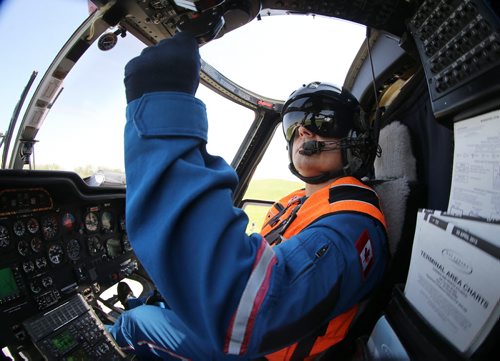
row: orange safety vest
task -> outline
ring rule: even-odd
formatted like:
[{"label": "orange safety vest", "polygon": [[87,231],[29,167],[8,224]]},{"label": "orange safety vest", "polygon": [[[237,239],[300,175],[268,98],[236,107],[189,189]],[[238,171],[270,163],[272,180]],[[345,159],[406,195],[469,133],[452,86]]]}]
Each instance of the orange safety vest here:
[{"label": "orange safety vest", "polygon": [[[273,206],[267,215],[265,223],[260,233],[273,245],[277,244],[295,235],[320,218],[335,213],[348,211],[366,214],[376,219],[386,228],[385,219],[379,205],[378,197],[374,190],[354,177],[343,177],[336,180],[329,185],[313,193],[309,198],[305,199],[305,190],[298,190],[285,197]],[[311,346],[311,340],[307,341],[308,345],[307,356],[302,360],[312,360],[322,352],[342,340],[345,336],[358,309],[358,305],[355,305],[348,310],[332,319],[328,324],[323,334],[316,337]],[[300,341],[287,347],[266,356],[268,361],[281,361],[290,360],[296,352],[303,353]]]}]

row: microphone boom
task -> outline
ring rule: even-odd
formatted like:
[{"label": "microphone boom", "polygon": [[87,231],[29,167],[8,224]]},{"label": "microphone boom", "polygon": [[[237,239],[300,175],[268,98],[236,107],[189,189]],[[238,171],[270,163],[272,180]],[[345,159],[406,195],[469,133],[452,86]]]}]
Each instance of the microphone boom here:
[{"label": "microphone boom", "polygon": [[343,142],[339,141],[316,141],[307,141],[303,143],[302,147],[298,152],[302,155],[310,156],[325,151],[332,151],[343,148]]}]

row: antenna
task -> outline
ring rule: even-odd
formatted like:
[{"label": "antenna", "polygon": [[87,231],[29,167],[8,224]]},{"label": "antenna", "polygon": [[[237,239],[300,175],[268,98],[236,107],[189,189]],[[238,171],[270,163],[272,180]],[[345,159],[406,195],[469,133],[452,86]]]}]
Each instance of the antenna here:
[{"label": "antenna", "polygon": [[372,76],[372,82],[374,94],[374,98],[376,106],[375,116],[372,129],[373,129],[373,135],[375,142],[377,145],[377,155],[381,150],[378,144],[379,134],[380,130],[381,112],[379,105],[376,83],[374,67],[370,44],[371,29],[368,25],[366,28],[366,41],[371,70]]}]

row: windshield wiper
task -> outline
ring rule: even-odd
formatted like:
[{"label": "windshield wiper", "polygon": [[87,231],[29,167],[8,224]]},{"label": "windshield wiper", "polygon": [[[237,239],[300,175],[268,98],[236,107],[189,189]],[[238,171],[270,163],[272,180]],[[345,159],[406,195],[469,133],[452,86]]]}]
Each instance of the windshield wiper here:
[{"label": "windshield wiper", "polygon": [[7,131],[0,146],[1,147],[2,143],[4,146],[2,158],[2,169],[5,169],[7,160],[8,152],[10,145],[11,140],[18,117],[24,102],[31,87],[38,73],[37,71],[33,71],[29,80],[23,91],[19,100],[15,108]]}]

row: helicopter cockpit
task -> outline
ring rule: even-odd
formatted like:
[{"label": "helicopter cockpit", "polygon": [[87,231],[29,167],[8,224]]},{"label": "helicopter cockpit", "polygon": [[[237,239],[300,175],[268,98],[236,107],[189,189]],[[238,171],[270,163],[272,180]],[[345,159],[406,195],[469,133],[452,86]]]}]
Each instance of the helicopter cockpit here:
[{"label": "helicopter cockpit", "polygon": [[[390,230],[392,261],[387,279],[373,299],[366,304],[366,316],[355,323],[343,345],[324,353],[318,360],[343,359],[399,359],[380,352],[395,346],[388,344],[374,352],[372,329],[381,316],[392,320],[393,329],[407,335],[399,339],[406,350],[398,354],[404,359],[486,359],[499,347],[494,343],[498,328],[499,301],[493,302],[491,316],[483,332],[466,351],[461,350],[419,320],[418,312],[411,311],[396,285],[404,285],[409,271],[418,209],[449,210],[454,178],[455,125],[462,121],[487,114],[497,120],[487,152],[493,154],[491,176],[495,185],[500,185],[499,101],[500,92],[500,7],[494,0],[375,0],[371,1],[319,0],[90,0],[88,16],[59,51],[35,89],[28,104],[23,105],[37,74],[29,80],[2,139],[2,167],[0,174],[0,344],[2,359],[29,360],[94,360],[134,358],[121,350],[106,329],[123,311],[116,292],[116,285],[123,280],[138,285],[137,295],[149,294],[156,289],[135,254],[128,238],[125,213],[126,181],[123,175],[111,170],[82,176],[72,171],[52,169],[38,170],[34,160],[35,151],[41,147],[42,125],[62,92],[64,81],[79,64],[87,51],[98,50],[104,56],[126,37],[134,39],[136,48],[153,45],[183,30],[195,36],[202,51],[201,84],[222,99],[243,108],[250,120],[239,130],[243,136],[235,145],[230,163],[238,175],[240,182],[233,196],[235,207],[260,210],[250,214],[249,231],[257,231],[263,212],[274,200],[253,191],[251,184],[263,159],[274,156],[273,138],[279,123],[285,96],[247,88],[207,59],[217,60],[217,48],[204,57],[203,49],[264,18],[303,16],[338,19],[362,26],[360,41],[342,83],[359,101],[382,146],[383,160],[376,160],[371,182],[380,193],[393,226]],[[470,218],[479,218],[495,227],[500,223],[500,195],[497,188],[488,193],[495,212],[485,215],[480,206]],[[106,132],[124,133],[100,123],[92,131],[106,137]],[[500,245],[494,240],[486,249],[498,262]],[[335,49],[324,29],[320,29],[317,37],[325,37],[324,46]],[[266,39],[254,39],[240,46],[258,48]],[[322,49],[304,49],[317,57]],[[396,193],[400,196],[407,190],[402,204],[401,198],[388,199]],[[110,142],[108,153],[121,146]],[[237,71],[244,72],[243,64],[233,64]],[[96,68],[88,67],[88,74],[99,72]],[[391,188],[392,181],[405,188]],[[80,135],[73,133],[65,141]],[[420,338],[425,332],[431,339]]]}]

